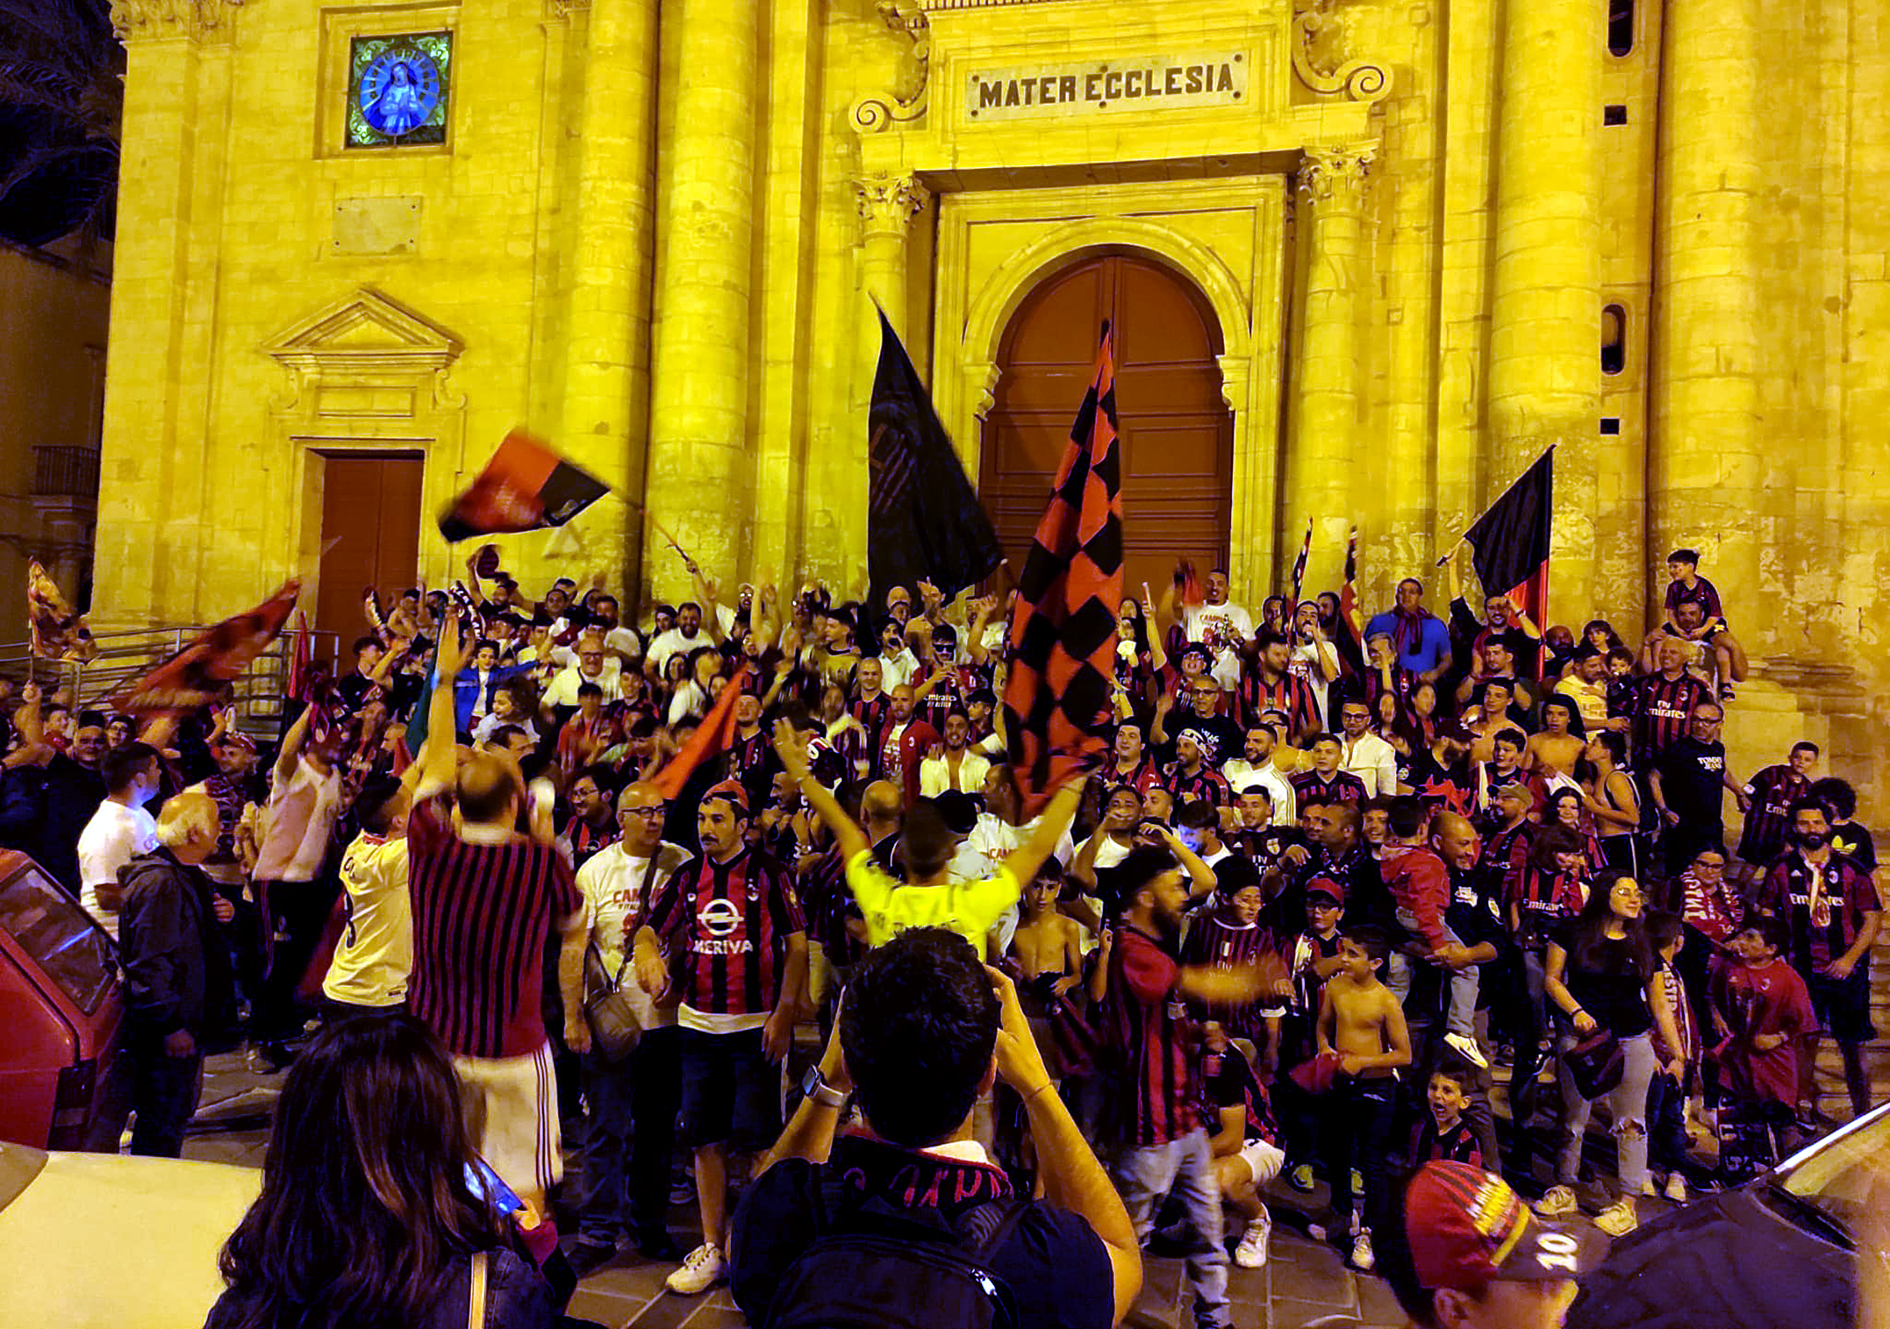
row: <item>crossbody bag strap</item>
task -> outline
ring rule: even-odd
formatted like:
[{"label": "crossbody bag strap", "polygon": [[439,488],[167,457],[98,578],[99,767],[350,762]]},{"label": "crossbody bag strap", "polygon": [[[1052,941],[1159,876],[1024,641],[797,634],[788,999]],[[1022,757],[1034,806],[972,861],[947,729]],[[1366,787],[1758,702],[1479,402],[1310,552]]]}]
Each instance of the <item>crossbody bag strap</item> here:
[{"label": "crossbody bag strap", "polygon": [[640,926],[649,909],[651,889],[664,843],[660,841],[649,857],[644,873],[636,910],[632,917],[633,926],[626,929],[626,936],[618,971],[613,980],[613,988],[620,988],[624,974],[634,959],[634,935]]},{"label": "crossbody bag strap", "polygon": [[488,1252],[481,1250],[471,1255],[468,1320],[468,1329],[485,1329],[488,1275]]}]

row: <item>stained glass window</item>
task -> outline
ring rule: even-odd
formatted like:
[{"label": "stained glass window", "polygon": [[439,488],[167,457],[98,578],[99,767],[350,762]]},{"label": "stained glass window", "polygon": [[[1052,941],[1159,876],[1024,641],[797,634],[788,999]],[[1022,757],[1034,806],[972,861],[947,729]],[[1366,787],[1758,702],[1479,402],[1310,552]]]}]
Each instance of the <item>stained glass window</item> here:
[{"label": "stained glass window", "polygon": [[452,33],[438,32],[424,34],[360,37],[352,40],[345,145],[351,149],[445,143],[451,78]]}]

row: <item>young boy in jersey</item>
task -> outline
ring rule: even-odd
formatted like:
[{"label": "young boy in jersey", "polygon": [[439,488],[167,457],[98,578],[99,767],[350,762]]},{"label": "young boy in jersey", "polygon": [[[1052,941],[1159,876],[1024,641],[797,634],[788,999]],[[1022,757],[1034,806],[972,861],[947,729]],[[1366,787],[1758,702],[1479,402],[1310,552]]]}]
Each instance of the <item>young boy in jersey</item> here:
[{"label": "young boy in jersey", "polygon": [[[1798,1060],[1802,1040],[1819,1027],[1804,980],[1781,956],[1790,939],[1788,924],[1780,918],[1754,918],[1732,936],[1730,948],[1736,962],[1718,966],[1712,983],[1715,1027],[1723,1040],[1717,1052],[1723,1066],[1730,1103],[1722,1109],[1722,1172],[1735,1185],[1776,1162],[1786,1135],[1792,1132],[1800,1079]],[[1730,1129],[1729,1117],[1753,1127],[1766,1142],[1759,1150],[1743,1149],[1736,1166],[1723,1142]]]},{"label": "young boy in jersey", "polygon": [[1296,1160],[1288,1175],[1288,1186],[1303,1194],[1314,1190],[1313,1158],[1318,1144],[1317,1104],[1286,1073],[1310,1058],[1315,1048],[1314,1027],[1320,1014],[1324,983],[1342,967],[1340,927],[1345,897],[1344,888],[1330,877],[1318,875],[1310,880],[1305,891],[1305,928],[1286,949],[1293,992],[1282,1020],[1279,1086],[1287,1112],[1287,1140],[1290,1156]]},{"label": "young boy in jersey", "polygon": [[[1671,580],[1665,595],[1664,623],[1685,639],[1706,643],[1717,657],[1720,700],[1731,700],[1734,694],[1733,684],[1745,678],[1747,671],[1746,653],[1730,632],[1716,588],[1697,573],[1699,554],[1691,549],[1676,549],[1668,556],[1667,567]],[[1700,613],[1697,620],[1679,613],[1682,604],[1694,605]]]},{"label": "young boy in jersey", "polygon": [[1280,1174],[1285,1155],[1279,1145],[1279,1133],[1267,1094],[1244,1051],[1218,1022],[1209,1021],[1202,1027],[1204,1118],[1210,1125],[1215,1177],[1224,1203],[1241,1215],[1245,1225],[1233,1257],[1237,1266],[1256,1269],[1267,1264],[1271,1217],[1257,1190]]},{"label": "young boy in jersey", "polygon": [[1463,1116],[1474,1092],[1483,1086],[1481,1069],[1453,1051],[1444,1051],[1430,1077],[1426,1095],[1426,1110],[1416,1123],[1405,1162],[1413,1170],[1431,1160],[1445,1159],[1481,1167],[1485,1165],[1479,1140]]},{"label": "young boy in jersey", "polygon": [[[1366,1272],[1374,1266],[1370,1232],[1388,1196],[1388,1143],[1396,1110],[1396,1069],[1412,1063],[1410,1040],[1401,1004],[1379,976],[1389,956],[1390,942],[1382,930],[1365,925],[1342,939],[1340,968],[1325,984],[1315,1036],[1320,1054],[1338,1053],[1340,1075],[1329,1098],[1336,1129],[1327,1132],[1332,1149],[1327,1159],[1337,1226],[1353,1228],[1356,1206],[1363,1203],[1348,1263]],[[1351,1177],[1355,1165],[1362,1177],[1364,1195],[1355,1197]]]}]

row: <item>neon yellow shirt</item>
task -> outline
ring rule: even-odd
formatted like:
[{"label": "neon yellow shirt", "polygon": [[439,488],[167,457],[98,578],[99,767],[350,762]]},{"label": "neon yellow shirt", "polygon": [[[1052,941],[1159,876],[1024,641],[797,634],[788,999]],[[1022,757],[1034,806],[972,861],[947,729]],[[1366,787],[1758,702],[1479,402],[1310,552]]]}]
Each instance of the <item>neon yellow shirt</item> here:
[{"label": "neon yellow shirt", "polygon": [[898,883],[873,862],[870,850],[862,850],[847,862],[846,881],[866,922],[868,946],[879,946],[907,928],[943,926],[967,938],[982,959],[987,955],[987,934],[1005,911],[1019,899],[1021,888],[1016,876],[1001,865],[995,876],[981,881],[919,886]]}]

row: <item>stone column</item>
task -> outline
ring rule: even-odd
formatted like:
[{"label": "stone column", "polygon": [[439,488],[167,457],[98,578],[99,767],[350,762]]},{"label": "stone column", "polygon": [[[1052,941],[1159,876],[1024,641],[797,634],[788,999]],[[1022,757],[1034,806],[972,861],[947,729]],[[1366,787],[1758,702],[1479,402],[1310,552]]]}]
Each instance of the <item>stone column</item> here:
[{"label": "stone column", "polygon": [[[861,268],[865,289],[884,312],[902,339],[908,337],[907,316],[908,238],[912,219],[924,206],[928,193],[912,175],[876,172],[855,180],[862,226]],[[870,344],[876,349],[878,340],[877,320],[866,314]]]},{"label": "stone column", "polygon": [[1665,554],[1678,545],[1701,549],[1702,572],[1744,607],[1737,628],[1755,661],[1776,637],[1776,626],[1762,619],[1759,512],[1763,501],[1758,363],[1759,281],[1758,211],[1761,206],[1759,0],[1674,0],[1667,6],[1660,131],[1650,444],[1650,615],[1657,617]]},{"label": "stone column", "polygon": [[[653,169],[657,44],[657,0],[590,0],[581,112],[574,260],[571,279],[562,443],[575,459],[632,499],[642,494],[648,435]],[[609,510],[586,518],[585,526],[602,533],[602,555],[626,577],[626,591],[636,587],[642,521],[613,494],[599,505]]]},{"label": "stone column", "polygon": [[1557,621],[1585,621],[1594,606],[1594,483],[1599,414],[1600,242],[1597,198],[1602,66],[1606,34],[1604,0],[1531,0],[1506,6],[1502,35],[1494,273],[1483,502],[1490,502],[1550,444],[1562,444],[1557,453],[1550,592],[1551,614]]},{"label": "stone column", "polygon": [[664,26],[675,28],[674,123],[664,140],[666,196],[656,289],[651,417],[644,548],[652,550],[640,582],[666,594],[686,588],[689,578],[653,526],[660,522],[711,576],[733,585],[748,552],[753,476],[747,433],[758,75],[758,0],[673,0],[665,7]]},{"label": "stone column", "polygon": [[[1340,570],[1357,502],[1355,437],[1359,418],[1359,297],[1364,278],[1363,211],[1366,177],[1376,149],[1371,145],[1355,144],[1308,149],[1299,173],[1302,287],[1300,292],[1299,331],[1286,475],[1286,498],[1275,582],[1285,587],[1309,517],[1314,521],[1314,558],[1305,581],[1308,593],[1324,587],[1321,578]],[[1257,602],[1265,588],[1253,587],[1244,592]]]}]

